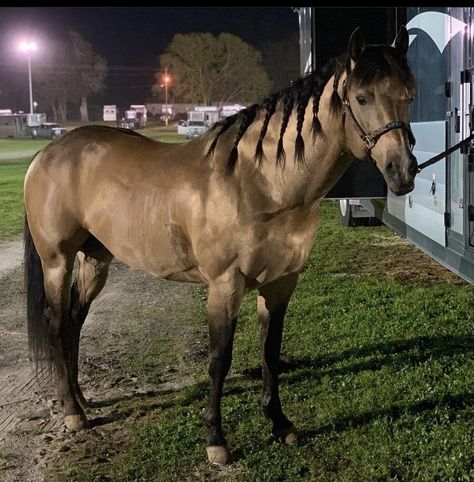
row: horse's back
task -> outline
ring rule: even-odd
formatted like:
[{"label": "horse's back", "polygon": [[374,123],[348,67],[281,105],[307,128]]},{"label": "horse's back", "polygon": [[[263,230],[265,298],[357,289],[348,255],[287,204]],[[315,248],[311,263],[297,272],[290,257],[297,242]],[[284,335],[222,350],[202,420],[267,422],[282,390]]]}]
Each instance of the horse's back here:
[{"label": "horse's back", "polygon": [[162,277],[188,270],[195,264],[185,226],[200,208],[207,181],[205,172],[195,169],[196,156],[188,158],[179,145],[159,143],[140,135],[100,126],[87,126],[72,131],[44,148],[34,159],[25,177],[25,206],[33,237],[40,246],[64,246],[77,251],[90,233],[118,258],[130,265]]}]

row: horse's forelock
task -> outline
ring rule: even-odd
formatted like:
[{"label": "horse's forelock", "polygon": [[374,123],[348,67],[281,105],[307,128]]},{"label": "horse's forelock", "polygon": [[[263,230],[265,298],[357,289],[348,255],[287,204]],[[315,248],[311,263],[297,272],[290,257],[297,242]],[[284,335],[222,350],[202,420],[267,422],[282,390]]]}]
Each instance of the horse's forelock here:
[{"label": "horse's forelock", "polygon": [[414,77],[404,57],[396,49],[386,46],[368,46],[361,55],[348,79],[348,87],[355,85],[362,87],[366,87],[382,80],[388,78],[400,85],[405,87],[409,90],[414,87],[415,81]]}]

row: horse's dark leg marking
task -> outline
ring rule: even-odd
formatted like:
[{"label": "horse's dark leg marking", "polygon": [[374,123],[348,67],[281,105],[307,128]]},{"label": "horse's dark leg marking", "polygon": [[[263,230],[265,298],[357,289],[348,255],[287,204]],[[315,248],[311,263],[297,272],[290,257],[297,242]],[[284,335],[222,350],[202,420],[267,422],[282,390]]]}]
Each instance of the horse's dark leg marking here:
[{"label": "horse's dark leg marking", "polygon": [[101,250],[87,251],[87,246],[82,247],[86,253],[80,251],[77,256],[79,264],[77,276],[73,284],[71,292],[71,308],[70,312],[71,316],[71,352],[69,360],[73,386],[76,397],[83,408],[87,407],[87,402],[81,391],[78,381],[78,363],[80,332],[88,313],[92,302],[97,296],[103,288],[107,279],[109,266],[112,259],[112,255],[103,246]]},{"label": "horse's dark leg marking", "polygon": [[209,338],[209,374],[211,379],[208,406],[204,416],[205,422],[208,429],[208,445],[207,449],[209,461],[219,465],[227,464],[229,460],[229,452],[226,444],[226,440],[222,430],[221,401],[224,380],[231,366],[233,340],[236,324],[236,317],[244,291],[244,279],[238,275],[229,280],[209,285],[208,308]]},{"label": "horse's dark leg marking", "polygon": [[279,393],[278,368],[282,337],[283,323],[289,301],[297,283],[298,275],[294,274],[285,277],[259,289],[258,306],[258,314],[260,325],[262,356],[262,376],[263,380],[262,401],[262,407],[265,415],[273,421],[273,434],[278,440],[288,443],[294,442],[296,438],[294,426],[287,418],[282,411]]},{"label": "horse's dark leg marking", "polygon": [[72,364],[73,342],[72,330],[73,322],[70,315],[70,285],[75,253],[57,253],[43,261],[44,283],[46,297],[48,305],[49,323],[49,329],[53,358],[56,369],[58,381],[58,398],[63,406],[65,427],[78,430],[87,427],[88,423],[86,417],[75,396],[72,370],[71,369]]}]

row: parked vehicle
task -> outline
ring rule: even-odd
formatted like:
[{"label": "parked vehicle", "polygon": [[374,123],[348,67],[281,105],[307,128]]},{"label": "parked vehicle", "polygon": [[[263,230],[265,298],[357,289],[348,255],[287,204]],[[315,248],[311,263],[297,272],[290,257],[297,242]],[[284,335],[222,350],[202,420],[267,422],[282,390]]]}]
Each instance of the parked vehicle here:
[{"label": "parked vehicle", "polygon": [[63,127],[62,127],[55,123],[43,123],[38,126],[29,127],[27,128],[28,136],[34,138],[42,138],[55,139],[69,131]]},{"label": "parked vehicle", "polygon": [[232,115],[245,108],[245,106],[237,104],[220,107],[214,106],[198,106],[193,110],[187,112],[187,121],[179,121],[178,126],[178,134],[184,135],[189,139],[197,137],[205,132],[216,122],[228,116]]},{"label": "parked vehicle", "polygon": [[103,120],[105,121],[109,121],[116,122],[117,120],[117,106],[115,105],[104,105],[103,108]]}]

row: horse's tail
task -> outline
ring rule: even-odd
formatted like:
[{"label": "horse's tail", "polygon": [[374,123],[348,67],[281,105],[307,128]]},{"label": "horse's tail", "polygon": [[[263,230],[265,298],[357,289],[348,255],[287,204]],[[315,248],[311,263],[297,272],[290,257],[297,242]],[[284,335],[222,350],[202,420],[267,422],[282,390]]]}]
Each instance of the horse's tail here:
[{"label": "horse's tail", "polygon": [[40,258],[33,241],[29,227],[27,216],[25,213],[24,234],[24,267],[27,307],[27,314],[28,336],[30,350],[37,370],[39,362],[46,362],[51,369],[52,355],[52,351],[49,333],[49,323],[45,311],[47,305],[44,287],[43,271]]}]

